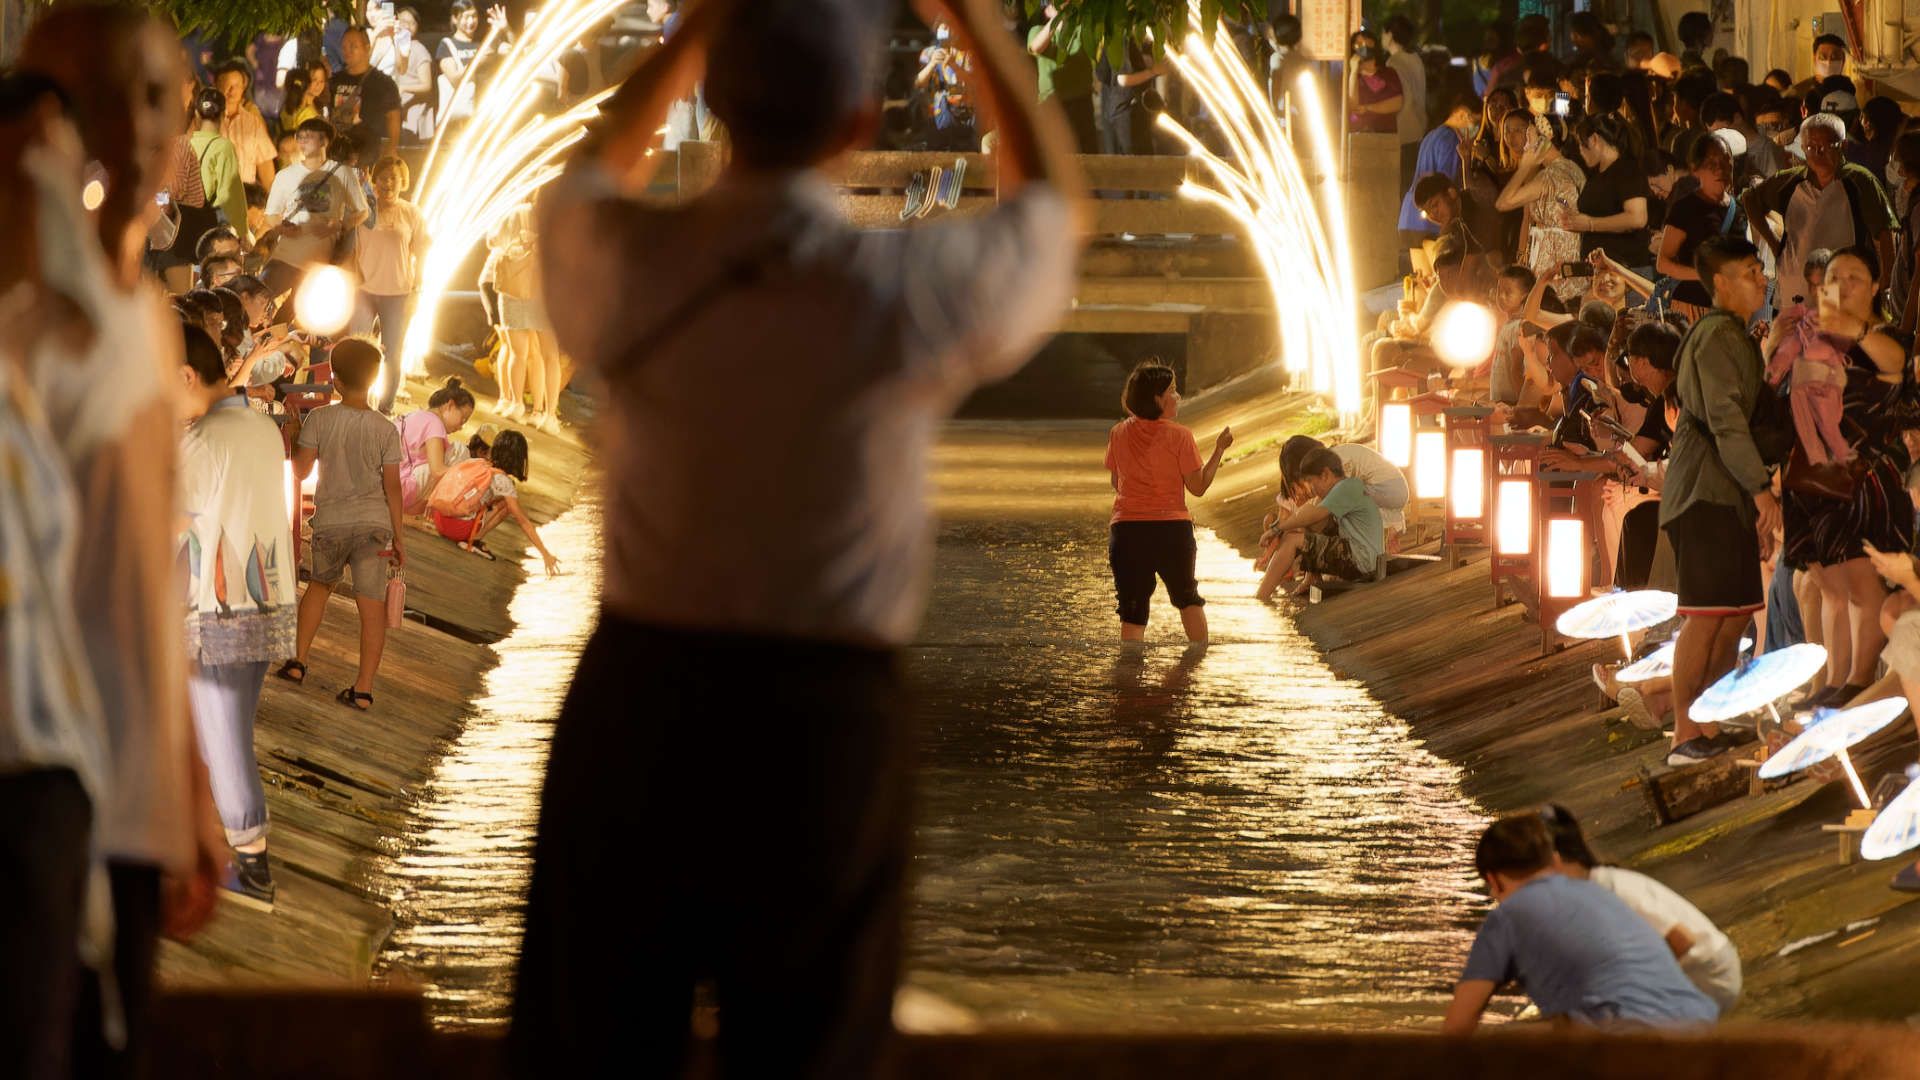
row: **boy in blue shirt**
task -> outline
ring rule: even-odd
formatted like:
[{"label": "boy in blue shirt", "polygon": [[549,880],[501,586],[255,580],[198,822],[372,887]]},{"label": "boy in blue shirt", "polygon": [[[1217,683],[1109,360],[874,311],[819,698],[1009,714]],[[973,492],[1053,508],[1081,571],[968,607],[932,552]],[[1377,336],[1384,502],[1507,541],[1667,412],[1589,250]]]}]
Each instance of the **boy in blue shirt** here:
[{"label": "boy in blue shirt", "polygon": [[1261,600],[1269,600],[1279,585],[1297,568],[1307,576],[1303,588],[1326,576],[1348,581],[1370,580],[1386,545],[1381,511],[1359,478],[1345,476],[1341,460],[1331,449],[1321,448],[1310,453],[1301,464],[1302,475],[1318,500],[1270,527],[1281,539],[1255,596]]},{"label": "boy in blue shirt", "polygon": [[1476,867],[1498,907],[1486,918],[1472,948],[1443,1025],[1447,1034],[1471,1034],[1494,991],[1506,982],[1520,982],[1543,1016],[1551,1021],[1596,1026],[1633,1025],[1668,1027],[1713,1023],[1718,1017],[1718,1006],[1691,983],[1656,930],[1604,887],[1553,873],[1553,838],[1540,814],[1524,814],[1501,819],[1488,828],[1476,849]]}]

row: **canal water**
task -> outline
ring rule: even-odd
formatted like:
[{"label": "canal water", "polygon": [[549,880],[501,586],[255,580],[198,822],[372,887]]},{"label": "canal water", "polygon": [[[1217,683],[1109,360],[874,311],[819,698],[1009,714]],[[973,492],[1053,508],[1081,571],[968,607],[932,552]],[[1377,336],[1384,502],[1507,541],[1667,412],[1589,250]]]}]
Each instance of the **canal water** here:
[{"label": "canal water", "polygon": [[[1472,892],[1471,845],[1485,819],[1461,793],[1458,770],[1427,753],[1356,684],[1333,677],[1284,611],[1253,602],[1246,560],[1202,529],[1199,568],[1214,640],[1203,653],[1184,649],[1173,612],[1158,607],[1147,648],[1119,648],[1105,561],[1106,475],[1099,469],[1105,424],[968,422],[952,426],[936,457],[942,524],[932,605],[908,663],[917,689],[922,758],[908,985],[957,1006],[979,1022],[1063,1029],[1269,1029],[1293,1026],[1389,1027],[1428,1021],[1440,1011],[1485,903]],[[548,728],[592,618],[594,505],[585,501],[544,533],[570,570],[557,580],[534,574],[513,601],[515,626],[466,732],[438,768],[392,869],[398,924],[386,958],[389,976],[423,982],[438,1020],[452,1026],[504,1020]]]}]

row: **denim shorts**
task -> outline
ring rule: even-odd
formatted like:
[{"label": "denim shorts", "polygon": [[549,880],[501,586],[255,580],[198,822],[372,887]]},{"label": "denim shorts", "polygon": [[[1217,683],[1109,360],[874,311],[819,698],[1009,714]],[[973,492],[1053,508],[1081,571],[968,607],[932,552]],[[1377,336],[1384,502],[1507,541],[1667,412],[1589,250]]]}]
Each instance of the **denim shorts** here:
[{"label": "denim shorts", "polygon": [[1178,609],[1205,605],[1198,591],[1195,568],[1197,549],[1191,521],[1122,521],[1110,526],[1109,557],[1117,598],[1116,612],[1124,623],[1146,626],[1157,578],[1165,583],[1171,605]]},{"label": "denim shorts", "polygon": [[362,598],[385,601],[388,576],[388,559],[383,553],[392,547],[393,535],[388,527],[348,526],[340,529],[317,530],[312,534],[310,546],[310,581],[332,588],[340,581],[343,570],[350,568],[355,595]]}]

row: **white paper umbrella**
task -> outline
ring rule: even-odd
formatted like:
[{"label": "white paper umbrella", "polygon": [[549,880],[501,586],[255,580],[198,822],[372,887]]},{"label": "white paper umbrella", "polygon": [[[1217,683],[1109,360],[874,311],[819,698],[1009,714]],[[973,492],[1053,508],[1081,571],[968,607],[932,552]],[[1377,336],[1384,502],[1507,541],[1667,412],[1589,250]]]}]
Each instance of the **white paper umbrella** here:
[{"label": "white paper umbrella", "polygon": [[1920,767],[1910,767],[1908,773],[1913,781],[1883,809],[1861,839],[1860,850],[1863,857],[1875,860],[1889,858],[1920,846]]},{"label": "white paper umbrella", "polygon": [[1907,705],[1903,698],[1893,697],[1842,710],[1816,710],[1812,724],[1797,737],[1771,755],[1757,772],[1761,779],[1776,779],[1835,757],[1839,760],[1863,807],[1870,806],[1869,798],[1850,760],[1848,749],[1883,729],[1905,713]]},{"label": "white paper umbrella", "polygon": [[[1668,641],[1641,659],[1618,670],[1615,674],[1616,681],[1627,684],[1637,683],[1670,676],[1672,672],[1672,662],[1677,642]],[[1742,638],[1738,650],[1744,652],[1753,646],[1752,638]]]},{"label": "white paper umbrella", "polygon": [[1707,689],[1689,708],[1689,717],[1698,724],[1731,721],[1762,708],[1771,708],[1776,701],[1809,682],[1825,666],[1827,654],[1823,645],[1803,643],[1766,653],[1751,661],[1740,664]]},{"label": "white paper umbrella", "polygon": [[1563,636],[1584,639],[1620,638],[1630,660],[1631,647],[1625,636],[1630,632],[1647,629],[1670,620],[1676,615],[1677,597],[1674,593],[1658,590],[1639,590],[1630,592],[1617,591],[1580,603],[1559,616],[1556,622],[1556,630]]}]

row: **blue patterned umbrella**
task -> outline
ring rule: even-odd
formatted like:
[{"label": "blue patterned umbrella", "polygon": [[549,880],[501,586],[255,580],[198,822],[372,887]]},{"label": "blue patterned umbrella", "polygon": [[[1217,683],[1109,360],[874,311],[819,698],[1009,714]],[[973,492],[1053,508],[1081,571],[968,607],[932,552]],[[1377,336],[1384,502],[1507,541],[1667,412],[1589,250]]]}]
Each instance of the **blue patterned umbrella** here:
[{"label": "blue patterned umbrella", "polygon": [[1860,848],[1863,857],[1876,860],[1893,857],[1920,845],[1920,766],[1910,766],[1907,772],[1912,782],[1882,810],[1862,838]]},{"label": "blue patterned umbrella", "polygon": [[[1625,684],[1637,683],[1670,676],[1672,672],[1672,661],[1676,646],[1676,641],[1668,641],[1641,659],[1618,670],[1615,674],[1616,681]],[[1742,638],[1738,650],[1743,653],[1754,644],[1751,638]]]},{"label": "blue patterned umbrella", "polygon": [[1803,643],[1766,653],[1751,661],[1741,663],[1706,690],[1691,706],[1688,717],[1697,723],[1715,723],[1733,721],[1762,708],[1771,708],[1776,701],[1809,682],[1825,666],[1827,653],[1823,645]]},{"label": "blue patterned umbrella", "polygon": [[1580,603],[1559,616],[1555,625],[1557,632],[1566,637],[1585,639],[1620,638],[1630,660],[1631,647],[1625,636],[1631,632],[1650,628],[1675,618],[1678,597],[1673,593],[1659,590],[1638,590],[1633,592],[1615,591]]},{"label": "blue patterned umbrella", "polygon": [[1883,729],[1906,712],[1907,704],[1903,698],[1893,696],[1843,710],[1818,709],[1814,714],[1812,722],[1801,734],[1771,755],[1758,771],[1761,779],[1777,779],[1835,757],[1839,759],[1863,807],[1871,805],[1865,789],[1851,763],[1848,749]]}]

